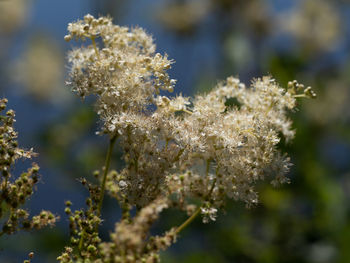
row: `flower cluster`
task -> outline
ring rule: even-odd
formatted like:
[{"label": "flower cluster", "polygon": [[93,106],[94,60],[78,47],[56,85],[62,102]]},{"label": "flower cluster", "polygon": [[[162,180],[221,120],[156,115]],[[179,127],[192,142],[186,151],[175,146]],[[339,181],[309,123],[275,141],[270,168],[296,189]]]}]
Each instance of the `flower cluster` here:
[{"label": "flower cluster", "polygon": [[[70,72],[71,80],[69,84],[80,96],[84,97],[92,94],[97,96],[97,111],[104,123],[104,131],[110,133],[124,133],[125,120],[125,116],[136,114],[145,111],[154,99],[154,94],[159,94],[160,89],[172,92],[175,81],[170,79],[166,71],[170,68],[172,61],[167,59],[167,57],[155,52],[155,46],[151,37],[144,32],[141,28],[134,28],[130,30],[126,27],[122,27],[112,24],[111,18],[103,17],[96,19],[90,15],[86,15],[83,21],[68,24],[68,30],[70,34],[65,36],[66,41],[73,38],[85,40],[87,38],[92,40],[92,45],[73,50],[69,54],[69,61],[71,64],[71,70]],[[103,48],[98,48],[95,39],[97,38],[101,39],[103,44]]]},{"label": "flower cluster", "polygon": [[[72,203],[70,201],[66,201],[66,205],[65,212],[69,217],[69,223],[71,239],[70,241],[71,245],[77,249],[83,257],[88,258],[95,258],[98,252],[97,248],[101,241],[98,235],[98,232],[96,228],[101,222],[101,220],[97,212],[98,194],[98,189],[95,185],[89,184],[84,178],[81,183],[89,189],[90,197],[86,199],[86,204],[88,207],[88,209],[84,210],[83,209],[72,212],[71,207]],[[77,257],[73,255],[73,250],[71,247],[67,247],[65,251],[57,259],[61,262],[65,263],[67,262],[71,262],[72,258],[77,261]]]},{"label": "flower cluster", "polygon": [[[0,201],[1,205],[0,210],[0,218],[5,218],[0,235],[7,234],[9,235],[21,230],[26,230],[39,229],[48,225],[54,225],[57,219],[51,212],[43,211],[38,215],[31,218],[26,210],[20,208],[28,199],[33,193],[35,186],[39,180],[39,166],[34,163],[32,165],[27,171],[22,173],[19,177],[15,179],[11,171],[16,160],[21,159],[30,159],[34,154],[32,150],[26,151],[18,147],[17,137],[18,135],[13,126],[15,119],[15,114],[13,110],[8,110],[5,114],[0,116],[0,169],[1,173],[0,182]],[[0,99],[0,110],[2,111],[6,109],[7,99]]]},{"label": "flower cluster", "polygon": [[159,258],[158,254],[159,250],[168,248],[171,244],[175,242],[176,232],[173,228],[162,236],[154,236],[148,238],[150,228],[158,218],[160,212],[168,207],[167,200],[163,198],[155,200],[149,205],[141,209],[135,218],[131,222],[127,219],[122,220],[115,225],[115,232],[111,236],[111,242],[106,242],[101,244],[101,258],[103,258],[102,262],[123,262],[127,263],[140,262],[157,262]]},{"label": "flower cluster", "polygon": [[[215,219],[218,209],[224,207],[227,198],[244,201],[248,206],[257,203],[258,195],[254,189],[256,182],[269,177],[273,183],[282,183],[288,181],[285,175],[290,165],[289,159],[277,149],[282,135],[287,141],[292,139],[294,135],[291,122],[287,116],[287,111],[295,108],[297,97],[314,97],[312,90],[295,81],[289,83],[287,89],[283,89],[269,76],[254,80],[249,88],[236,78],[230,77],[208,93],[190,98],[181,96],[169,97],[160,93],[161,89],[172,93],[175,83],[166,72],[172,63],[166,56],[156,53],[152,38],[139,28],[130,29],[112,24],[111,18],[95,18],[87,14],[83,20],[68,25],[69,34],[64,39],[90,39],[92,44],[87,46],[75,49],[69,53],[69,61],[71,65],[69,86],[80,96],[94,95],[96,99],[96,108],[102,122],[102,131],[110,136],[112,145],[118,136],[119,144],[123,151],[124,169],[108,172],[109,160],[104,169],[99,203],[102,204],[104,190],[117,199],[123,209],[123,217],[117,224],[109,242],[94,244],[93,257],[85,256],[89,258],[104,258],[105,262],[155,262],[158,251],[165,248],[175,241],[176,236],[197,214],[202,214],[204,223]],[[162,210],[170,207],[174,207],[187,212],[191,216],[184,224],[167,232],[162,236],[150,237],[149,228],[158,217]],[[69,262],[72,249],[68,247],[63,262]],[[87,243],[80,248],[80,256],[85,257],[84,251],[89,251]],[[134,208],[138,210],[137,216],[131,217],[130,211]],[[100,208],[89,214],[100,216]],[[85,232],[76,232],[82,241]]]}]

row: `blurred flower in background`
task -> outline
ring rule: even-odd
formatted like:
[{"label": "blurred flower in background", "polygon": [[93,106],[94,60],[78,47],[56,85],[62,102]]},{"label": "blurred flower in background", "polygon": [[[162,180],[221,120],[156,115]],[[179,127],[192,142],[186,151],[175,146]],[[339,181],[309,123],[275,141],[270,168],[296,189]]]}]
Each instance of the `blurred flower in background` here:
[{"label": "blurred flower in background", "polygon": [[158,7],[158,12],[155,14],[159,21],[166,29],[174,31],[180,34],[190,34],[194,32],[199,24],[205,19],[207,15],[210,10],[209,1],[205,0],[191,0],[189,1],[164,1],[166,2],[162,7]]},{"label": "blurred flower in background", "polygon": [[283,30],[295,37],[299,43],[300,47],[305,48],[308,52],[328,51],[335,49],[339,41],[339,39],[342,35],[342,21],[338,10],[334,5],[335,1],[317,0],[297,0],[294,7],[293,7],[284,14],[279,15],[279,24]]},{"label": "blurred flower in background", "polygon": [[306,115],[308,119],[318,124],[323,126],[328,125],[334,125],[335,123],[344,124],[350,122],[350,107],[349,109],[350,96],[349,81],[343,78],[338,78],[334,79],[331,79],[326,82],[322,90],[319,89],[319,93],[318,100],[310,102],[310,104],[304,104],[304,110],[306,110]]},{"label": "blurred flower in background", "polygon": [[29,40],[24,51],[15,61],[9,74],[15,82],[19,84],[20,89],[20,93],[29,95],[42,102],[65,103],[69,102],[72,97],[68,89],[64,87],[64,80],[63,76],[64,72],[64,54],[63,52],[53,39],[46,35],[41,35],[33,35],[31,40]]},{"label": "blurred flower in background", "polygon": [[29,13],[29,8],[32,0],[0,0],[0,34],[4,34],[8,35],[13,33],[20,28],[26,23]]},{"label": "blurred flower in background", "polygon": [[225,53],[230,64],[235,65],[236,65],[236,69],[241,72],[245,69],[251,66],[252,63],[254,63],[253,56],[251,51],[253,48],[252,44],[247,37],[244,36],[240,34],[230,34],[227,38],[224,43],[223,49]]},{"label": "blurred flower in background", "polygon": [[246,24],[250,27],[254,28],[257,32],[263,33],[268,30],[270,26],[269,12],[270,12],[265,0],[258,0],[244,1],[240,0],[236,1],[224,0],[183,0],[173,1],[169,0],[157,7],[156,14],[157,19],[165,28],[179,34],[190,34],[197,30],[201,23],[205,23],[213,14],[221,11],[226,12],[229,16],[231,21],[222,21],[235,23],[239,20],[239,26]]}]

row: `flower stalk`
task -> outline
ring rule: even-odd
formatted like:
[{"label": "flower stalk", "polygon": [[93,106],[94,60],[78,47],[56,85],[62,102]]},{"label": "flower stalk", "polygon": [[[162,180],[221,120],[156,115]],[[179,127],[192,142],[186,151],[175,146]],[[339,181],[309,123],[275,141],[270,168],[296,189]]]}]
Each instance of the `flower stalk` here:
[{"label": "flower stalk", "polygon": [[117,135],[114,135],[110,140],[108,149],[105,162],[103,177],[102,179],[100,191],[100,197],[98,205],[97,212],[98,216],[100,216],[103,202],[104,198],[105,192],[106,181],[110,165],[112,153],[113,151],[114,145],[117,139]]}]

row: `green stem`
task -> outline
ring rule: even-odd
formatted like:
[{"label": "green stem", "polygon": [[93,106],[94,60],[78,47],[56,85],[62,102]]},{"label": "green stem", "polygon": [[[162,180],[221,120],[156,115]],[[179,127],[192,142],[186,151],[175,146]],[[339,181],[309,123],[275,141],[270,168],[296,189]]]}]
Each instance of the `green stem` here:
[{"label": "green stem", "polygon": [[182,109],[182,111],[188,114],[192,115],[194,113],[186,109]]},{"label": "green stem", "polygon": [[169,140],[167,137],[165,147],[165,151],[167,151]]},{"label": "green stem", "polygon": [[122,218],[123,220],[127,220],[130,219],[130,210],[129,205],[125,202],[125,198],[124,197],[124,201],[122,205]]},{"label": "green stem", "polygon": [[7,188],[8,181],[8,177],[6,175],[5,180],[5,181],[2,188],[2,191],[5,192]]},{"label": "green stem", "polygon": [[297,94],[292,96],[295,98],[303,98],[307,96],[304,94]]},{"label": "green stem", "polygon": [[177,155],[174,159],[174,161],[178,161],[180,158],[180,157],[184,151],[184,149],[180,149]]},{"label": "green stem", "polygon": [[106,158],[105,164],[103,177],[102,181],[101,188],[100,198],[97,211],[98,212],[98,216],[100,216],[103,202],[105,190],[106,181],[108,172],[110,166],[110,162],[114,145],[117,138],[117,136],[113,136],[110,140],[110,141],[107,153]]},{"label": "green stem", "polygon": [[199,215],[201,210],[201,206],[199,206],[191,216],[177,228],[175,232],[176,232],[177,235],[180,232],[186,227]]},{"label": "green stem", "polygon": [[211,195],[213,191],[216,184],[216,177],[213,181],[213,183],[211,187],[207,196],[208,199]]},{"label": "green stem", "polygon": [[[117,134],[110,139],[110,140],[108,149],[105,162],[103,177],[101,185],[101,189],[100,198],[97,210],[97,215],[100,216],[103,202],[105,189],[106,181],[111,159],[113,149],[115,142],[117,138]],[[84,240],[86,233],[85,229],[82,229],[81,235],[78,246],[78,251],[81,252],[83,247],[84,241]],[[98,224],[96,227],[96,231],[98,231]]]},{"label": "green stem", "polygon": [[[201,204],[189,218],[176,229],[176,234],[178,234],[180,232],[192,222],[200,213],[202,205]],[[208,194],[205,199],[208,199],[212,193],[215,187],[216,183],[216,179],[214,179],[211,187]],[[210,161],[209,159],[207,163],[210,163]],[[207,168],[207,174],[208,172],[209,168],[208,170]]]},{"label": "green stem", "polygon": [[209,173],[210,169],[210,165],[211,159],[209,159],[211,158],[207,159],[206,164],[206,172],[205,179],[207,180],[206,183],[206,188],[208,188]]},{"label": "green stem", "polygon": [[208,159],[206,162],[206,178],[207,178],[209,174],[210,166],[211,159]]},{"label": "green stem", "polygon": [[82,230],[82,231],[78,247],[79,252],[81,252],[83,244],[84,236],[85,238],[85,232],[86,234],[85,230]]},{"label": "green stem", "polygon": [[[97,211],[97,215],[100,216],[104,197],[106,181],[108,172],[110,165],[111,158],[114,145],[117,138],[117,137],[115,134],[110,140],[108,149],[105,162],[103,177],[101,185],[100,199],[98,205]],[[78,247],[79,252],[81,252],[83,246],[84,240],[86,233],[84,229],[83,228],[79,242]],[[96,231],[98,231],[98,224],[96,227]]]},{"label": "green stem", "polygon": [[100,59],[99,52],[97,48],[95,38],[93,37],[91,37],[91,39],[93,46],[94,49],[97,57],[98,59],[99,61]]}]

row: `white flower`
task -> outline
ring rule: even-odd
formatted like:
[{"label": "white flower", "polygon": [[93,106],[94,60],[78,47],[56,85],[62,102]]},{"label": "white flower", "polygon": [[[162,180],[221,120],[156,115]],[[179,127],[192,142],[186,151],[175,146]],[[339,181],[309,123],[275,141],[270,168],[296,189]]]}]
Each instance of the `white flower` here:
[{"label": "white flower", "polygon": [[[189,200],[198,199],[206,203],[201,209],[205,221],[215,220],[217,208],[223,206],[227,197],[243,201],[249,206],[257,203],[258,195],[254,189],[255,183],[271,176],[273,184],[287,181],[285,175],[290,165],[288,157],[280,153],[277,146],[281,139],[281,134],[289,141],[295,136],[291,121],[287,118],[287,112],[296,106],[296,97],[314,97],[313,91],[294,81],[290,83],[287,90],[283,89],[270,77],[255,79],[250,87],[246,87],[239,79],[230,77],[206,94],[196,96],[192,99],[179,95],[173,98],[160,94],[161,90],[171,92],[176,81],[171,79],[166,72],[174,62],[156,52],[153,39],[140,28],[131,29],[113,25],[111,19],[103,17],[98,19],[88,15],[83,20],[68,25],[69,34],[67,39],[78,38],[90,38],[92,45],[73,50],[68,54],[71,67],[69,84],[77,94],[83,97],[93,94],[96,98],[96,110],[103,124],[102,131],[112,136],[118,135],[126,167],[120,171],[121,180],[118,187],[130,206],[146,207],[159,197],[176,198],[178,206],[185,210]],[[98,47],[95,41],[96,37],[101,38],[103,46]]]}]

